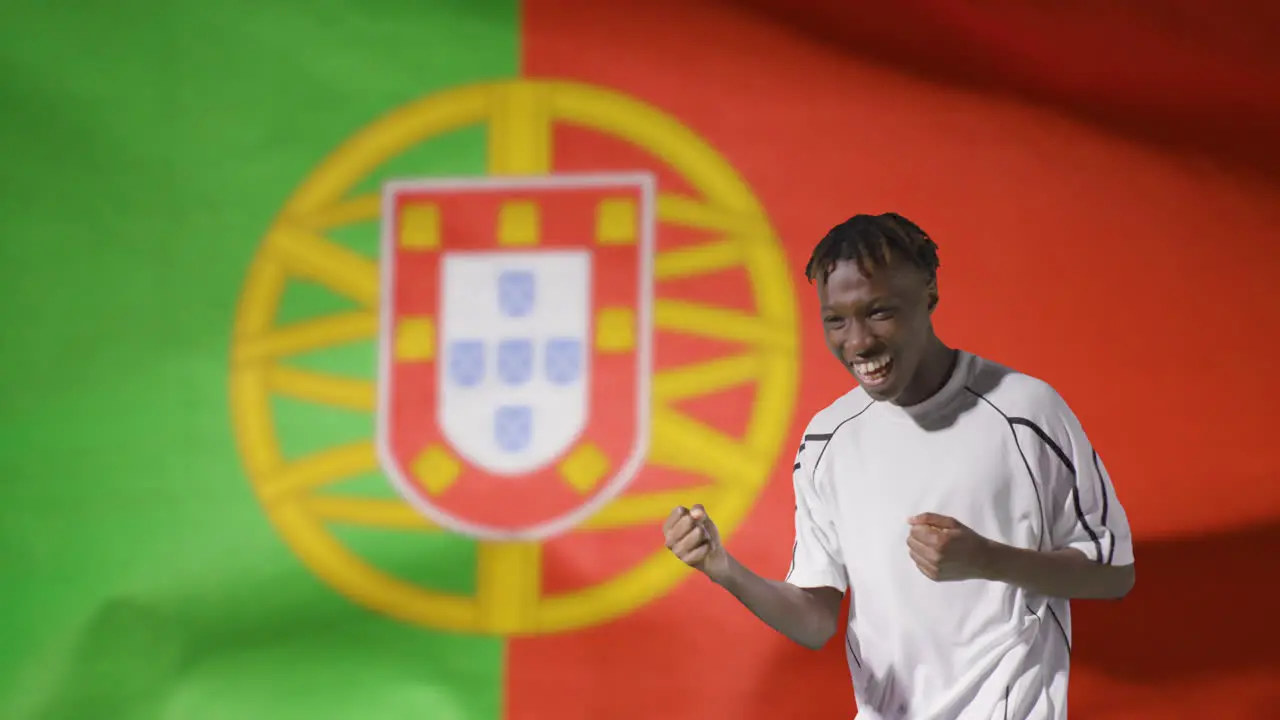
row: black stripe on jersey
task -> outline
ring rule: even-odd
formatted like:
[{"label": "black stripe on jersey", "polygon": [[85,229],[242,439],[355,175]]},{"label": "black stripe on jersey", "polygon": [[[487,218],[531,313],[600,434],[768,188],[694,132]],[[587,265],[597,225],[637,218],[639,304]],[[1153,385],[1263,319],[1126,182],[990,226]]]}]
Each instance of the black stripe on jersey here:
[{"label": "black stripe on jersey", "polygon": [[1107,526],[1107,520],[1109,509],[1109,500],[1106,479],[1100,463],[1096,449],[1093,449],[1092,455],[1095,471],[1098,477],[1100,491],[1102,500],[1101,523],[1104,528]]},{"label": "black stripe on jersey", "polygon": [[846,645],[849,651],[850,657],[852,657],[858,668],[862,668],[862,664],[852,645],[851,637],[848,630],[846,630]]},{"label": "black stripe on jersey", "polygon": [[[792,555],[787,574],[784,578],[784,582],[788,580],[794,570],[795,557],[798,549],[798,537],[793,543]],[[805,450],[805,443],[802,442],[799,447],[796,461],[793,467],[793,474],[801,470],[802,466],[799,460],[799,455]],[[793,510],[793,516],[795,511],[798,511],[798,504]]]},{"label": "black stripe on jersey", "polygon": [[966,390],[994,409],[1007,423],[1021,458],[1027,471],[1035,492],[1041,518],[1041,528],[1040,537],[1037,544],[1038,548],[1043,549],[1045,533],[1048,523],[1038,481],[1021,446],[1013,424],[1010,418],[992,402],[980,393],[970,387],[966,386]]},{"label": "black stripe on jersey", "polygon": [[1073,481],[1072,496],[1075,513],[1079,522],[1091,539],[1095,548],[1095,561],[1100,564],[1105,562],[1101,541],[1099,536],[1089,524],[1080,502],[1078,482],[1078,475],[1075,467],[1063,450],[1047,433],[1034,422],[1028,419],[1019,417],[1009,418],[1009,422],[1014,425],[1020,425],[1030,428],[1054,453],[1069,471]]},{"label": "black stripe on jersey", "polygon": [[[787,582],[794,571],[796,554],[798,549],[798,536],[793,542],[793,548],[788,571],[783,582]],[[794,510],[798,511],[798,507]]]},{"label": "black stripe on jersey", "polygon": [[[1048,434],[1033,421],[1026,418],[1009,416],[992,403],[989,399],[971,388],[966,388],[973,394],[983,400],[1004,417],[1010,426],[1011,430],[1020,425],[1031,429],[1038,438],[1047,445],[1069,471],[1072,478],[1072,501],[1077,519],[1093,543],[1096,551],[1094,561],[1100,564],[1108,561],[1104,555],[1100,538],[1088,522],[1080,501],[1077,472],[1074,465],[1062,449]],[[1024,453],[1023,453],[1024,462],[1030,474],[1031,470]],[[1016,431],[1013,436],[1017,445]],[[1019,443],[1019,453],[1023,452]],[[1037,496],[1039,500],[1039,491],[1037,486]],[[1042,519],[1044,512],[1042,504]],[[1032,472],[1033,483],[1035,478]]]},{"label": "black stripe on jersey", "polygon": [[[1063,625],[1059,620],[1050,603],[1047,601],[1045,606],[1058,628],[1064,640],[1069,656],[1071,652],[1071,643]],[[1042,620],[1041,615],[1032,609],[1030,605],[1023,605],[1029,613]]]},{"label": "black stripe on jersey", "polygon": [[1064,640],[1065,645],[1069,655],[1071,654],[1072,650],[1069,637],[1062,623],[1059,619],[1051,604],[1046,604],[1046,607],[1051,617],[1057,626]]},{"label": "black stripe on jersey", "polygon": [[1028,419],[1020,417],[1012,417],[1008,419],[1011,424],[1017,425],[1021,425],[1030,429],[1047,445],[1068,469],[1074,478],[1076,475],[1076,469],[1070,459],[1056,442],[1049,437],[1047,433],[1034,422]]},{"label": "black stripe on jersey", "polygon": [[[823,442],[823,446],[813,466],[815,474],[819,463],[829,444],[829,442],[836,432],[844,425],[862,414],[873,405],[875,401],[869,401],[866,406],[853,415],[843,420],[834,427],[830,433],[813,433],[804,435],[797,453],[797,459],[793,472],[800,470],[799,453],[804,450],[808,442]],[[793,548],[790,566],[783,582],[788,581],[794,571],[796,554],[798,550],[798,536],[793,543]]]},{"label": "black stripe on jersey", "polygon": [[[1093,461],[1098,480],[1102,506],[1100,522],[1103,529],[1107,529],[1107,522],[1109,511],[1109,494],[1106,475],[1102,468],[1096,449],[1093,449],[1092,454]],[[1109,533],[1109,548],[1106,561],[1106,565],[1112,565],[1115,547],[1115,533]]]},{"label": "black stripe on jersey", "polygon": [[843,420],[834,427],[830,433],[817,435],[806,435],[805,439],[823,440],[827,442],[823,447],[813,465],[813,470],[815,477],[822,457],[825,453],[826,449],[830,447],[830,440],[844,425],[857,418],[868,410],[875,402],[870,400],[866,406],[853,415]]}]

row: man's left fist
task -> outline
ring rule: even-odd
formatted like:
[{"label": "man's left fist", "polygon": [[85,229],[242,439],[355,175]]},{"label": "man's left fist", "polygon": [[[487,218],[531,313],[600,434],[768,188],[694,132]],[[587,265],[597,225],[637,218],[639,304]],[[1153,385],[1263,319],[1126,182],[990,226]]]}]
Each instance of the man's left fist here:
[{"label": "man's left fist", "polygon": [[910,530],[907,542],[911,558],[925,576],[935,581],[951,581],[984,578],[988,570],[991,542],[952,517],[931,513],[926,513],[909,518]]}]

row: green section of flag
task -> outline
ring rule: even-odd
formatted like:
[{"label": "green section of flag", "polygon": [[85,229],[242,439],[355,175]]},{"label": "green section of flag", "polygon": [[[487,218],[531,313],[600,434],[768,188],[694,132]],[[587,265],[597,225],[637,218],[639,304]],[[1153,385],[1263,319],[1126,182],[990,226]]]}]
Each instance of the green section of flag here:
[{"label": "green section of flag", "polygon": [[[366,610],[322,582],[294,555],[253,495],[235,444],[228,397],[232,321],[247,269],[272,219],[292,191],[340,143],[387,112],[441,88],[516,74],[518,37],[516,0],[198,2],[194,0],[44,3],[8,5],[0,35],[0,345],[4,371],[0,424],[0,718],[272,718],[497,718],[501,712],[502,642],[421,629]],[[472,589],[474,546],[461,538],[344,527],[336,535],[383,570],[411,582],[457,593]],[[282,399],[274,403],[282,445],[290,458],[372,435],[371,415]],[[395,164],[397,174],[476,174],[485,171],[483,135],[468,130],[432,142]],[[293,366],[370,380],[375,350],[369,343],[311,353]],[[286,323],[344,309],[347,301],[317,286],[290,286],[279,316]],[[367,256],[376,250],[374,222],[336,232],[333,240]],[[330,491],[363,497],[392,497],[377,473],[347,480]]]}]

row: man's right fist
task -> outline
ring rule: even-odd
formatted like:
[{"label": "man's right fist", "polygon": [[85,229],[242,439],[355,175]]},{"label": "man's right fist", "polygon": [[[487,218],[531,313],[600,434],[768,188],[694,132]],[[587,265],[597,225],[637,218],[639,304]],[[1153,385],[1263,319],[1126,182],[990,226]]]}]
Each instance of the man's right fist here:
[{"label": "man's right fist", "polygon": [[728,569],[727,555],[722,546],[717,528],[707,514],[703,506],[699,504],[691,508],[677,507],[671,512],[663,526],[665,545],[680,560],[718,581]]}]

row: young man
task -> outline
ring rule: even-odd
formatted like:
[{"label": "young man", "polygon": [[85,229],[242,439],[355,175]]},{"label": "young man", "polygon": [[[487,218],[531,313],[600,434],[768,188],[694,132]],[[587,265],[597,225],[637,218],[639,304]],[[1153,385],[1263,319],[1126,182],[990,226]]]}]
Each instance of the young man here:
[{"label": "young man", "polygon": [[892,213],[876,216],[858,215],[833,228],[817,245],[805,272],[817,288],[827,346],[859,384],[813,417],[805,431],[794,466],[795,538],[791,566],[784,581],[766,580],[737,562],[722,546],[714,523],[700,505],[674,510],[664,525],[665,544],[677,557],[725,588],[765,623],[805,647],[820,648],[839,630],[842,593],[851,594],[844,641],[861,720],[1065,719],[1073,598],[1121,598],[1134,584],[1133,554],[1126,516],[1100,458],[1064,400],[1047,383],[942,343],[930,320],[938,301],[936,244],[911,221]]}]

